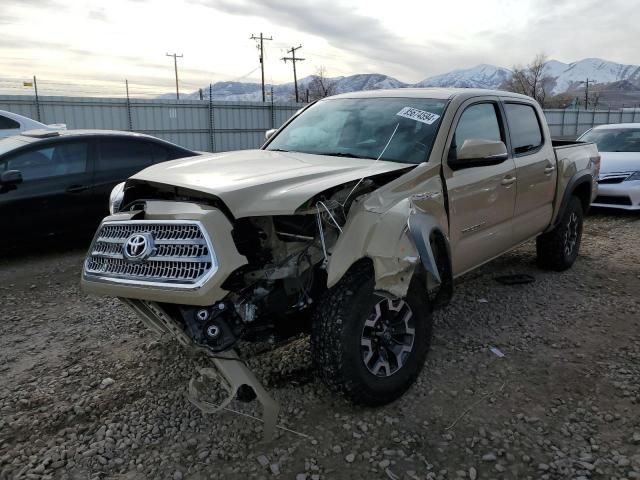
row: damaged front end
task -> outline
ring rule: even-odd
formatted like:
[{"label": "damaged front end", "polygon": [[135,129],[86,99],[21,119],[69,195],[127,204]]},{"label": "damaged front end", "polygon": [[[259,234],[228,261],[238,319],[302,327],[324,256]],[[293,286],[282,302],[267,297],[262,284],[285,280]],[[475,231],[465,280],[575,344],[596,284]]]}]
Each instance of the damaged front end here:
[{"label": "damaged front end", "polygon": [[[371,259],[374,267],[375,288],[380,295],[396,299],[405,295],[415,269],[424,264],[436,287],[441,283],[435,259],[426,260],[416,233],[410,227],[409,217],[422,212],[435,212],[439,225],[446,216],[439,176],[426,183],[434,195],[425,195],[423,180],[435,173],[423,164],[344,183],[316,194],[292,212],[234,218],[232,212],[218,198],[134,181],[125,195],[124,211],[106,218],[98,229],[84,265],[82,285],[87,292],[119,297],[157,334],[170,334],[186,347],[208,355],[216,369],[202,369],[189,386],[189,397],[194,405],[206,412],[220,411],[234,398],[257,399],[263,406],[266,438],[273,434],[278,407],[257,379],[237,357],[233,349],[239,341],[276,342],[308,330],[311,311],[325,291],[336,283],[354,263],[363,258]],[[229,395],[217,406],[208,402],[198,385],[212,381],[219,382]]]}]

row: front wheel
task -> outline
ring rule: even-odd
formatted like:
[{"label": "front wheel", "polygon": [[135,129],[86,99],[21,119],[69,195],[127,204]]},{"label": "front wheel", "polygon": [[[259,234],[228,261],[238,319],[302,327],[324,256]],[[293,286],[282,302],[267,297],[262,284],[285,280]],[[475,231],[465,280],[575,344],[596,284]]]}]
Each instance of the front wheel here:
[{"label": "front wheel", "polygon": [[583,228],[583,211],[582,204],[579,198],[573,196],[569,202],[567,208],[559,222],[554,229],[537,237],[536,243],[537,257],[538,265],[542,268],[558,271],[564,271],[571,267],[577,258],[579,250]]},{"label": "front wheel", "polygon": [[343,394],[353,402],[372,406],[386,404],[401,396],[412,385],[422,368],[431,342],[432,328],[431,312],[428,302],[426,286],[419,276],[414,275],[406,297],[402,299],[384,297],[374,293],[374,279],[370,268],[356,267],[346,274],[344,278],[327,293],[316,312],[312,321],[311,350],[314,364],[324,382],[333,390]]}]

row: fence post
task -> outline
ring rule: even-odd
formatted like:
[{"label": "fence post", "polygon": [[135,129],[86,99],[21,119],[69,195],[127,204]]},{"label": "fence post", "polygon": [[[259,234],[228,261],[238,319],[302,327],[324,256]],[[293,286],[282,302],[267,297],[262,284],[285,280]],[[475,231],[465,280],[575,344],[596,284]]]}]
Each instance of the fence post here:
[{"label": "fence post", "polygon": [[561,129],[560,136],[563,137],[564,137],[565,129],[565,122],[566,112],[566,108],[564,108],[562,113],[561,125]]},{"label": "fence post", "polygon": [[210,84],[209,89],[209,126],[210,142],[211,152],[215,152],[216,150],[214,130],[214,114],[212,98],[212,84]]},{"label": "fence post", "polygon": [[130,100],[129,94],[128,81],[129,80],[125,79],[126,95],[126,104],[128,121],[128,125],[129,131],[133,131],[132,120],[132,116]]},{"label": "fence post", "polygon": [[580,112],[579,108],[577,109],[576,110],[576,114],[575,131],[575,135],[577,139],[579,128],[579,116]]},{"label": "fence post", "polygon": [[274,102],[273,87],[271,87],[271,129],[274,129],[275,127],[275,111]]},{"label": "fence post", "polygon": [[35,95],[35,102],[37,114],[37,119],[40,123],[42,121],[41,118],[41,111],[38,93],[36,76],[34,74],[33,79],[33,83]]}]

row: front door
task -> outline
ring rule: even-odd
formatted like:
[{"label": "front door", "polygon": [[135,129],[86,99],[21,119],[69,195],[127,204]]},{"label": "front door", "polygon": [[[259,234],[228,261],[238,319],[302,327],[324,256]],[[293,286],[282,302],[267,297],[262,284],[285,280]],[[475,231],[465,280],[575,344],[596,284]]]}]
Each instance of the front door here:
[{"label": "front door", "polygon": [[[447,165],[447,159],[443,159],[443,170],[447,188],[449,205],[450,237],[454,275],[459,275],[498,255],[510,248],[513,242],[512,225],[516,194],[516,172],[515,163],[511,156],[498,165],[464,167],[454,170]],[[505,136],[504,122],[497,98],[487,97],[466,102],[458,111],[454,120],[455,128],[450,136],[448,154],[454,157],[466,140],[480,140],[501,141],[508,145],[508,140]]]},{"label": "front door", "polygon": [[3,231],[9,239],[17,239],[17,235],[26,240],[36,235],[72,230],[76,231],[86,227],[86,208],[91,197],[90,141],[66,141],[41,144],[6,157],[0,160],[0,171],[17,170],[22,174],[23,182],[13,186],[0,188],[0,215],[3,225]]}]

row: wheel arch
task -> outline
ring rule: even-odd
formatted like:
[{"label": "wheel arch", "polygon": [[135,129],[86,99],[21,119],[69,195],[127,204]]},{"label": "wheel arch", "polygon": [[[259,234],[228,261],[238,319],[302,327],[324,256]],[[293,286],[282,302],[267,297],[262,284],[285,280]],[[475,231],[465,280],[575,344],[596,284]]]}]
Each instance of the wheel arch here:
[{"label": "wheel arch", "polygon": [[[431,300],[434,308],[442,307],[448,304],[453,294],[453,273],[451,249],[447,235],[437,221],[430,215],[422,213],[412,213],[409,218],[409,231],[411,238],[416,246],[423,268],[428,272],[435,283]],[[431,292],[431,287],[428,282],[427,287]]]},{"label": "wheel arch", "polygon": [[558,223],[563,217],[571,198],[575,196],[580,200],[583,210],[586,214],[591,203],[591,195],[593,187],[593,178],[589,172],[578,172],[571,177],[564,191],[558,211],[554,220],[545,232],[551,231],[556,227]]}]

